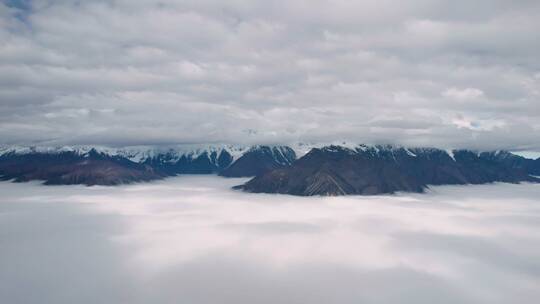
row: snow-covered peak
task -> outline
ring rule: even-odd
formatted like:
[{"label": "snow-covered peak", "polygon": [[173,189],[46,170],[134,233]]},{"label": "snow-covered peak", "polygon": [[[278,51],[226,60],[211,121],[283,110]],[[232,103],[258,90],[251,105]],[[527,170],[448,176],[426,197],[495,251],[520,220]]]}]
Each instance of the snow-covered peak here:
[{"label": "snow-covered peak", "polygon": [[184,157],[195,159],[205,153],[209,155],[215,152],[218,156],[223,151],[227,151],[235,160],[246,152],[250,147],[246,146],[226,144],[187,144],[185,145],[161,146],[131,146],[115,148],[115,147],[81,145],[67,146],[4,146],[0,147],[0,156],[8,153],[21,154],[39,153],[56,154],[67,152],[71,152],[80,155],[87,155],[91,150],[95,150],[96,152],[110,156],[121,156],[135,162],[143,162],[146,160],[161,156],[167,156],[168,160],[173,161]]},{"label": "snow-covered peak", "polygon": [[[218,157],[224,150],[232,156],[233,162],[249,151],[263,146],[257,146],[226,144],[177,144],[179,145],[159,146],[142,145],[138,146],[114,147],[87,145],[57,146],[0,146],[0,156],[9,153],[21,154],[40,153],[56,154],[70,152],[80,155],[86,155],[92,150],[110,156],[120,156],[139,163],[159,157],[167,162],[175,162],[182,158],[195,159],[206,153],[210,157],[214,152]],[[333,146],[342,148],[353,153],[366,153],[374,156],[382,154],[391,156],[398,152],[405,153],[411,157],[439,152],[445,153],[455,162],[454,154],[456,150],[429,148],[415,148],[396,145],[385,145],[361,144],[343,141],[337,141],[329,143],[297,143],[286,146],[272,145],[263,145],[270,148],[271,152],[277,155],[277,159],[289,159],[290,148],[295,152],[297,158],[301,158],[314,148],[320,149]],[[486,153],[498,158],[516,155],[534,159],[540,157],[540,153],[535,154],[515,152],[511,153],[502,150],[489,152],[471,151],[479,156]]]},{"label": "snow-covered peak", "polygon": [[219,156],[224,151],[230,154],[234,160],[238,158],[246,152],[251,147],[247,146],[219,144],[183,144],[185,145],[163,146],[137,146],[123,147],[116,150],[116,155],[119,155],[129,159],[135,162],[143,162],[148,159],[166,156],[167,160],[171,162],[178,161],[180,158],[185,157],[189,159],[195,159],[204,154],[210,155],[214,153]]},{"label": "snow-covered peak", "polygon": [[534,151],[512,151],[511,153],[515,155],[523,157],[527,159],[531,159],[533,160],[540,159],[540,152]]},{"label": "snow-covered peak", "polygon": [[342,146],[334,145],[329,145],[331,146],[326,146],[320,149],[325,152],[336,153],[346,153],[352,155],[357,153],[357,150]]},{"label": "snow-covered peak", "polygon": [[288,146],[293,149],[296,154],[297,158],[300,158],[310,152],[312,149],[317,148],[319,149],[330,146],[342,147],[355,151],[360,145],[357,143],[342,141],[333,141],[335,142],[323,143],[307,143],[303,142],[295,143]]},{"label": "snow-covered peak", "polygon": [[253,152],[257,153],[259,152],[264,153],[268,155],[275,160],[276,163],[286,166],[292,164],[293,161],[296,160],[297,156],[296,152],[288,146],[276,145],[257,145],[251,147],[248,152]]},{"label": "snow-covered peak", "polygon": [[291,145],[299,157],[301,157],[308,153],[313,148],[323,149],[332,153],[332,149],[335,150],[347,151],[352,154],[357,153],[365,154],[373,156],[383,156],[394,158],[399,153],[404,153],[410,157],[417,157],[423,155],[431,155],[435,153],[442,153],[448,155],[448,157],[455,161],[454,155],[454,151],[450,149],[446,150],[434,148],[422,147],[410,147],[399,145],[393,145],[387,144],[383,145],[379,144],[362,144],[347,142],[341,142],[310,144],[301,144]]},{"label": "snow-covered peak", "polygon": [[23,146],[18,145],[14,146],[4,146],[0,147],[0,156],[8,153],[21,154],[41,153],[52,154],[56,154],[68,152],[72,152],[80,155],[84,155],[89,153],[93,149],[99,153],[108,154],[115,154],[116,149],[107,147],[97,146],[88,146],[84,145],[70,146]]}]

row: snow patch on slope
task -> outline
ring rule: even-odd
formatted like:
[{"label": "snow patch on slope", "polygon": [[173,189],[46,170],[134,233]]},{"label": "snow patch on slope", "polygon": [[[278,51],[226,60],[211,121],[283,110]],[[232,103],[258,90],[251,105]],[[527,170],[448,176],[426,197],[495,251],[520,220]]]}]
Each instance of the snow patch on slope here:
[{"label": "snow patch on slope", "polygon": [[456,161],[453,150],[447,150],[445,151],[450,158],[454,161]]},{"label": "snow patch on slope", "polygon": [[221,144],[195,145],[154,146],[132,146],[117,148],[101,146],[89,146],[85,145],[69,146],[4,146],[0,147],[0,156],[8,153],[21,154],[41,153],[52,154],[58,154],[67,152],[71,152],[80,155],[87,155],[91,150],[95,150],[96,152],[110,156],[120,156],[138,163],[161,156],[167,156],[168,161],[172,162],[177,161],[183,157],[191,159],[195,159],[206,153],[209,157],[214,151],[218,157],[223,151],[227,151],[235,160],[242,156],[250,147],[237,145]]},{"label": "snow patch on slope", "polygon": [[511,153],[515,155],[523,157],[528,159],[532,159],[535,160],[540,158],[540,152],[534,151],[512,151]]}]

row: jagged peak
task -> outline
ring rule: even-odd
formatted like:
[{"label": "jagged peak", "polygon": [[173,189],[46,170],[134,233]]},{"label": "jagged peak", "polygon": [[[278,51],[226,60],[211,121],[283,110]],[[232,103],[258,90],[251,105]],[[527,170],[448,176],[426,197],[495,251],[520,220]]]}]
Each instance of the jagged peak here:
[{"label": "jagged peak", "polygon": [[160,162],[167,163],[174,163],[183,158],[192,159],[196,159],[200,157],[206,157],[212,162],[217,162],[220,156],[225,152],[232,157],[233,162],[249,151],[264,150],[278,160],[281,164],[290,164],[296,157],[294,150],[286,146],[280,145],[257,145],[253,146],[226,144],[179,144],[181,145],[159,146],[136,146],[114,147],[82,145],[62,146],[0,146],[0,156],[10,153],[17,154],[25,154],[40,153],[49,154],[72,153],[83,156],[87,156],[93,151],[98,154],[102,154],[108,156],[118,156],[126,158],[137,163],[141,163],[153,159],[160,159]]},{"label": "jagged peak", "polygon": [[121,156],[135,162],[143,162],[148,159],[163,157],[172,162],[177,161],[183,157],[195,159],[205,154],[209,156],[215,152],[217,159],[224,150],[230,155],[234,161],[247,152],[267,148],[269,153],[280,156],[284,159],[290,159],[289,155],[291,151],[296,154],[294,158],[299,158],[305,155],[313,149],[321,149],[327,152],[345,151],[350,154],[357,153],[367,153],[373,155],[384,153],[391,156],[396,152],[405,153],[411,157],[438,152],[444,153],[454,160],[457,152],[466,152],[474,153],[478,157],[523,157],[522,155],[504,150],[484,151],[461,149],[442,149],[427,147],[409,147],[392,144],[360,144],[343,141],[338,141],[330,143],[298,143],[290,145],[253,145],[215,144],[183,144],[164,146],[151,146],[147,145],[118,147],[112,147],[92,145],[78,145],[48,146],[30,145],[26,146],[18,145],[0,145],[0,156],[9,153],[21,154],[38,153],[62,153],[69,152],[81,155],[87,155],[93,149],[99,154],[111,156]]},{"label": "jagged peak", "polygon": [[324,152],[331,153],[339,153],[356,154],[357,152],[357,151],[348,147],[341,146],[337,145],[329,145],[331,146],[326,146],[318,149]]},{"label": "jagged peak", "polygon": [[280,145],[257,145],[252,147],[246,152],[255,153],[260,152],[265,153],[275,159],[276,162],[282,165],[289,165],[296,159],[296,155],[295,151],[288,146]]},{"label": "jagged peak", "polygon": [[135,162],[142,162],[146,160],[160,156],[166,158],[170,161],[176,161],[183,157],[191,159],[195,159],[205,154],[209,156],[215,152],[217,157],[225,150],[235,159],[239,158],[251,147],[249,146],[226,144],[181,144],[183,145],[161,146],[137,146],[115,147],[82,145],[64,146],[0,146],[0,156],[8,153],[21,154],[41,153],[54,154],[69,152],[84,156],[89,154],[93,149],[96,153],[111,156],[121,156]]},{"label": "jagged peak", "polygon": [[313,150],[331,153],[346,153],[350,155],[366,155],[372,157],[386,157],[394,160],[398,154],[404,154],[410,157],[417,157],[421,156],[426,157],[433,157],[433,155],[445,155],[451,160],[456,161],[456,154],[470,153],[477,157],[488,158],[497,158],[499,159],[517,157],[523,157],[514,154],[506,150],[484,151],[461,149],[443,149],[431,147],[409,147],[401,145],[389,144],[355,144],[347,143],[343,144],[337,143],[333,143],[325,145],[312,145],[310,152],[303,154],[306,155]]}]

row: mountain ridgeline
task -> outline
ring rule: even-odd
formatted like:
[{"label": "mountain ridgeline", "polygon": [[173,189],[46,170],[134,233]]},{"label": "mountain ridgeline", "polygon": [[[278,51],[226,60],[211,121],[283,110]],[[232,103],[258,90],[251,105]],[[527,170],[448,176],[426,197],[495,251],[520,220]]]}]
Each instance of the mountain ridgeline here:
[{"label": "mountain ridgeline", "polygon": [[154,180],[165,177],[165,175],[149,166],[133,162],[123,157],[107,155],[92,149],[88,153],[82,154],[66,151],[55,153],[46,153],[40,152],[22,153],[10,152],[0,155],[0,180],[12,180],[16,182],[23,182],[35,180],[41,180],[47,185],[65,185],[74,184],[97,185],[115,185]]},{"label": "mountain ridgeline", "polygon": [[270,171],[254,178],[246,183],[234,188],[256,193],[276,193],[306,196],[320,195],[329,196],[354,194],[369,195],[403,192],[422,192],[430,185],[446,185],[479,184],[497,182],[517,183],[522,182],[540,182],[534,175],[540,175],[540,159],[530,160],[504,151],[479,153],[466,150],[447,151],[429,148],[410,149],[390,146],[367,146],[361,145],[353,149],[337,146],[331,146],[314,149],[288,167]]},{"label": "mountain ridgeline", "polygon": [[288,167],[296,160],[296,153],[291,148],[283,146],[276,146],[272,147],[266,146],[261,146],[249,150],[238,159],[219,173],[221,176],[230,177],[258,176],[272,170]]},{"label": "mountain ridgeline", "polygon": [[288,147],[280,146],[255,146],[251,147],[229,146],[206,146],[204,147],[179,147],[164,149],[158,149],[143,147],[120,149],[85,147],[65,147],[51,148],[21,147],[13,148],[7,147],[0,151],[0,179],[21,182],[36,180],[40,180],[49,185],[73,184],[96,185],[115,185],[149,181],[163,178],[180,174],[219,174],[229,177],[248,177],[258,175],[270,170],[289,166],[296,158],[294,151]]},{"label": "mountain ridgeline", "polygon": [[[49,185],[73,184],[94,185],[116,185],[155,180],[180,174],[217,174],[224,177],[254,177],[246,183],[234,188],[256,193],[276,193],[306,196],[319,195],[345,195],[352,194],[369,195],[400,192],[422,192],[430,185],[445,185],[478,184],[497,182],[540,182],[540,159],[532,160],[505,151],[487,152],[475,152],[467,150],[448,151],[431,148],[408,148],[385,145],[371,146],[364,145],[350,146],[324,146],[308,149],[308,153],[298,159],[294,149],[286,146],[235,146],[231,145],[211,146],[179,146],[167,148],[133,147],[115,149],[83,146],[79,147],[40,148],[32,147],[0,147],[0,179],[20,182],[39,180]],[[300,147],[305,150],[305,145]]]}]

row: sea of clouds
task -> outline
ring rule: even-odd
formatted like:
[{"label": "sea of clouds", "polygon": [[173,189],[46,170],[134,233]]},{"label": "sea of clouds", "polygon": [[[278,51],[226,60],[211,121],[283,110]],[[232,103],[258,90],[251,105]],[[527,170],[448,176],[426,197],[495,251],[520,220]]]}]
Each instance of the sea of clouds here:
[{"label": "sea of clouds", "polygon": [[0,291],[5,303],[330,303],[536,303],[540,293],[540,185],[525,184],[517,185],[449,186],[432,188],[427,194],[406,194],[366,197],[302,197],[240,193],[229,188],[245,180],[203,176],[184,176],[151,183],[116,187],[44,186],[34,183],[0,183]]}]

